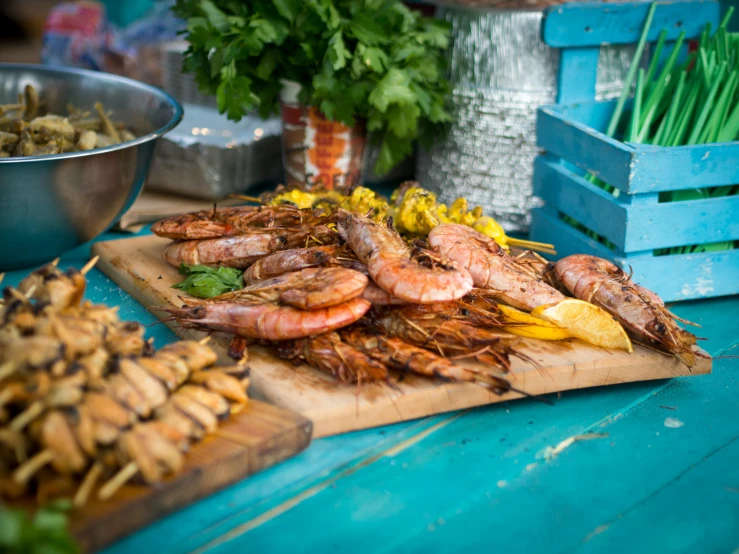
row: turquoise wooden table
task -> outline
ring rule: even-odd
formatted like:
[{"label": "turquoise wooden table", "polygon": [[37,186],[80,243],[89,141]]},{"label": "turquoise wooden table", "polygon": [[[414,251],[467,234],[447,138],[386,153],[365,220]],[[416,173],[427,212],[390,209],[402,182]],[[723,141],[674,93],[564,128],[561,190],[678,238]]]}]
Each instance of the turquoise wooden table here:
[{"label": "turquoise wooden table", "polygon": [[[299,456],[175,513],[107,548],[104,554],[268,552],[272,553],[327,552],[464,552],[468,551],[575,552],[739,552],[739,358],[737,323],[739,316],[739,296],[674,305],[677,314],[703,325],[704,348],[716,357],[713,375],[562,393],[554,406],[523,400],[318,440]],[[154,324],[155,318],[96,269],[89,274],[88,299],[121,306],[121,317]],[[60,265],[81,267],[89,257],[89,245],[65,254]],[[148,329],[158,347],[176,338],[162,324]],[[597,439],[569,443],[566,439],[587,433],[605,434]],[[26,272],[14,272],[6,278],[15,285]],[[108,233],[101,240],[121,239],[124,235]]]}]

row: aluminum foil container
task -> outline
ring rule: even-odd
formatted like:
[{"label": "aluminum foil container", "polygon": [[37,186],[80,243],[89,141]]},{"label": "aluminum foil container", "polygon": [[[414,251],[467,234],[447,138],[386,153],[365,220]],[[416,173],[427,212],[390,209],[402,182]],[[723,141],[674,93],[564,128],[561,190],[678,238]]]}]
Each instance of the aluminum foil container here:
[{"label": "aluminum foil container", "polygon": [[[431,151],[419,148],[416,167],[416,177],[424,187],[437,193],[441,201],[448,203],[461,196],[483,207],[509,231],[527,232],[529,224],[529,210],[538,203],[532,194],[533,161],[538,152],[536,145],[536,110],[540,105],[554,103],[556,99],[559,50],[547,47],[540,39],[541,11],[523,10],[513,11],[445,6],[438,8],[437,16],[451,23],[453,42],[449,53],[450,79],[453,89],[450,100],[453,121],[446,136],[437,140]],[[618,95],[633,55],[633,46],[603,46],[600,53],[596,94],[598,100]]]},{"label": "aluminum foil container", "polygon": [[255,186],[266,183],[279,183],[282,179],[282,165],[280,140],[281,128],[280,118],[275,117],[264,121],[255,115],[246,116],[238,123],[232,122],[212,108],[185,103],[183,121],[160,141],[147,184],[148,189],[208,200],[217,200],[232,194],[242,193]]}]

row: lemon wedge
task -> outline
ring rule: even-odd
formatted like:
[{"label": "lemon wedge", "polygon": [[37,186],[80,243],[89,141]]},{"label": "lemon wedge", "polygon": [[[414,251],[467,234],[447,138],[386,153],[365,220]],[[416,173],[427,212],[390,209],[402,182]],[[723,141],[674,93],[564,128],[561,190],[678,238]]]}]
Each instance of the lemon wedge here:
[{"label": "lemon wedge", "polygon": [[633,346],[626,332],[618,321],[603,309],[587,302],[575,299],[566,299],[554,304],[539,306],[530,314],[569,331],[573,336],[597,346],[612,349],[619,349],[633,352]]},{"label": "lemon wedge", "polygon": [[561,340],[574,337],[569,331],[553,324],[512,307],[500,304],[497,306],[506,318],[506,320],[518,324],[516,325],[503,327],[503,329],[515,335],[542,340]]}]

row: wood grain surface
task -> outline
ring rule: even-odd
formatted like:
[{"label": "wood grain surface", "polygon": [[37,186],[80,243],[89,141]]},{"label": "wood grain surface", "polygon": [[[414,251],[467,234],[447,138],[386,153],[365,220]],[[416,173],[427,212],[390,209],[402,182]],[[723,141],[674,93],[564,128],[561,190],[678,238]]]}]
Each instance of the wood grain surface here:
[{"label": "wood grain surface", "polygon": [[[409,375],[398,383],[398,391],[384,384],[365,385],[357,392],[357,387],[339,384],[330,376],[306,366],[294,366],[273,356],[268,350],[251,346],[249,364],[252,371],[252,392],[268,402],[297,411],[314,422],[314,436],[325,436],[407,420],[469,407],[515,399],[521,396],[514,393],[498,396],[474,384],[447,383]],[[701,359],[692,371],[675,359],[640,347],[632,354],[601,349],[578,341],[554,342],[523,340],[520,348],[542,366],[538,369],[514,359],[511,373],[508,377],[514,386],[532,395],[629,382],[711,373],[711,361]],[[129,239],[96,243],[91,250],[101,258],[97,267],[146,307],[181,305],[180,291],[170,287],[181,278],[175,269],[164,262],[161,251],[168,241],[151,235]],[[216,348],[225,349],[226,340],[216,339]]]}]

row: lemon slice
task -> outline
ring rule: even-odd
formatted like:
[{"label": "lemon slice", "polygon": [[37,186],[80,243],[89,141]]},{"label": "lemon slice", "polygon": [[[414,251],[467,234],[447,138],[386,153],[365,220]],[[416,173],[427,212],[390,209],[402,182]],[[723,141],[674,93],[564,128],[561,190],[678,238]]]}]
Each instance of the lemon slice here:
[{"label": "lemon slice", "polygon": [[569,331],[526,313],[515,308],[499,304],[498,307],[505,316],[507,321],[517,323],[518,325],[502,327],[509,332],[520,336],[542,340],[561,340],[574,337]]},{"label": "lemon slice", "polygon": [[622,326],[611,315],[601,308],[592,304],[576,299],[566,299],[554,304],[539,306],[531,312],[534,317],[538,317],[569,331],[573,336],[597,346],[612,349],[620,349],[633,352],[631,341]]}]

